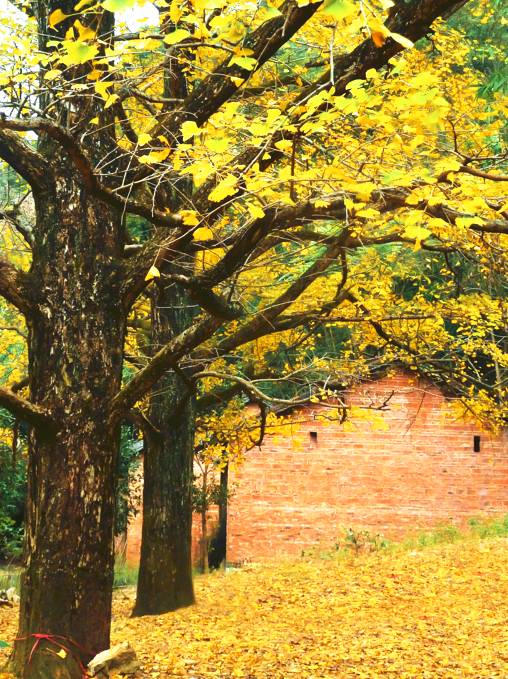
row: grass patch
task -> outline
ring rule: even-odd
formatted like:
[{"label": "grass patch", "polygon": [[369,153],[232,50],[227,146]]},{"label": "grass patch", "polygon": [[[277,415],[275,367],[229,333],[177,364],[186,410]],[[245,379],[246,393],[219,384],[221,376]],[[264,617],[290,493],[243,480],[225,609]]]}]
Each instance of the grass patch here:
[{"label": "grass patch", "polygon": [[9,566],[5,567],[0,567],[0,590],[6,590],[14,586],[16,590],[19,594],[20,584],[20,577],[21,569],[18,567]]},{"label": "grass patch", "polygon": [[[138,567],[129,565],[124,562],[117,562],[115,565],[114,584],[114,588],[134,586],[137,584],[138,571]],[[0,567],[0,590],[6,590],[11,587],[15,587],[17,593],[19,594],[20,588],[20,582],[21,568],[9,566],[7,567]]]},{"label": "grass patch", "polygon": [[123,561],[115,563],[114,588],[129,587],[137,584],[139,566],[133,566]]},{"label": "grass patch", "polygon": [[437,525],[433,530],[411,532],[404,538],[400,540],[391,540],[381,535],[365,530],[344,529],[339,536],[331,549],[322,550],[319,546],[302,551],[301,557],[319,558],[327,560],[342,556],[386,551],[393,552],[421,550],[427,547],[450,544],[477,539],[483,539],[499,537],[508,537],[508,514],[503,517],[495,518],[471,518],[468,522],[466,527],[460,528],[453,523]]},{"label": "grass patch", "polygon": [[478,536],[479,538],[498,537],[508,537],[508,514],[501,518],[490,520],[480,519],[474,518],[469,520],[469,528],[471,533]]}]

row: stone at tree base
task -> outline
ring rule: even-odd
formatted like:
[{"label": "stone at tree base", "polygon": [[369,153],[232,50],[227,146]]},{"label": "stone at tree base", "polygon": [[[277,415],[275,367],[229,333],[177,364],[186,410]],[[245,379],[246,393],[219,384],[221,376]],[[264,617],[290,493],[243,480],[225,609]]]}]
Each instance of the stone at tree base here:
[{"label": "stone at tree base", "polygon": [[123,642],[97,654],[88,665],[88,669],[90,676],[108,676],[110,671],[126,675],[132,675],[136,673],[140,666],[135,652],[128,642]]},{"label": "stone at tree base", "polygon": [[18,596],[14,587],[11,587],[6,590],[0,590],[0,606],[7,606],[12,607],[20,602],[20,597]]},{"label": "stone at tree base", "polygon": [[6,590],[6,594],[8,601],[9,601],[15,604],[19,604],[20,600],[20,598],[17,593],[15,587],[11,587]]}]

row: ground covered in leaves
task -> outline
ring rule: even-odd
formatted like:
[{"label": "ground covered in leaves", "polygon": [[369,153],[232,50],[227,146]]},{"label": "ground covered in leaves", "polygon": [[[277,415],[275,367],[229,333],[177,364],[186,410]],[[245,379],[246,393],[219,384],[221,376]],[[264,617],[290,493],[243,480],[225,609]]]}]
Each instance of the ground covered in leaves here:
[{"label": "ground covered in leaves", "polygon": [[[116,594],[113,641],[129,640],[136,649],[144,668],[138,677],[163,679],[171,677],[267,679],[349,677],[487,678],[508,677],[508,539],[494,538],[402,551],[302,559],[296,562],[247,566],[241,570],[196,578],[198,605],[173,614],[141,619],[129,618],[133,594],[129,589]],[[16,633],[12,610],[0,610],[0,638],[11,640]]]}]

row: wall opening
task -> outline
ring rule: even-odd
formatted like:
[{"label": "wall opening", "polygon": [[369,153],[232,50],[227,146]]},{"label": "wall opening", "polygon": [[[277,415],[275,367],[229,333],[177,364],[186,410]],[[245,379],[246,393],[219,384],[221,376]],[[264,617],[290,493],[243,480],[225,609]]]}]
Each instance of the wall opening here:
[{"label": "wall opening", "polygon": [[310,431],[309,434],[310,441],[312,445],[317,445],[318,437],[317,431]]},{"label": "wall opening", "polygon": [[481,448],[481,438],[478,434],[473,437],[473,450],[475,453],[479,453]]}]

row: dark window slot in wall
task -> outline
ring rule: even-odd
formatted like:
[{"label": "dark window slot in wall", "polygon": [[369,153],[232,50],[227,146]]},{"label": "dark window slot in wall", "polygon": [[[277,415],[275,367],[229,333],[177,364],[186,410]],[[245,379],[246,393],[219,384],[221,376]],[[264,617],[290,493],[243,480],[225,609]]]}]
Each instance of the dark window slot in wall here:
[{"label": "dark window slot in wall", "polygon": [[473,450],[475,453],[479,453],[481,448],[481,438],[478,434],[473,437]]},{"label": "dark window slot in wall", "polygon": [[317,445],[318,435],[316,431],[310,431],[309,434],[310,440],[312,444]]}]

